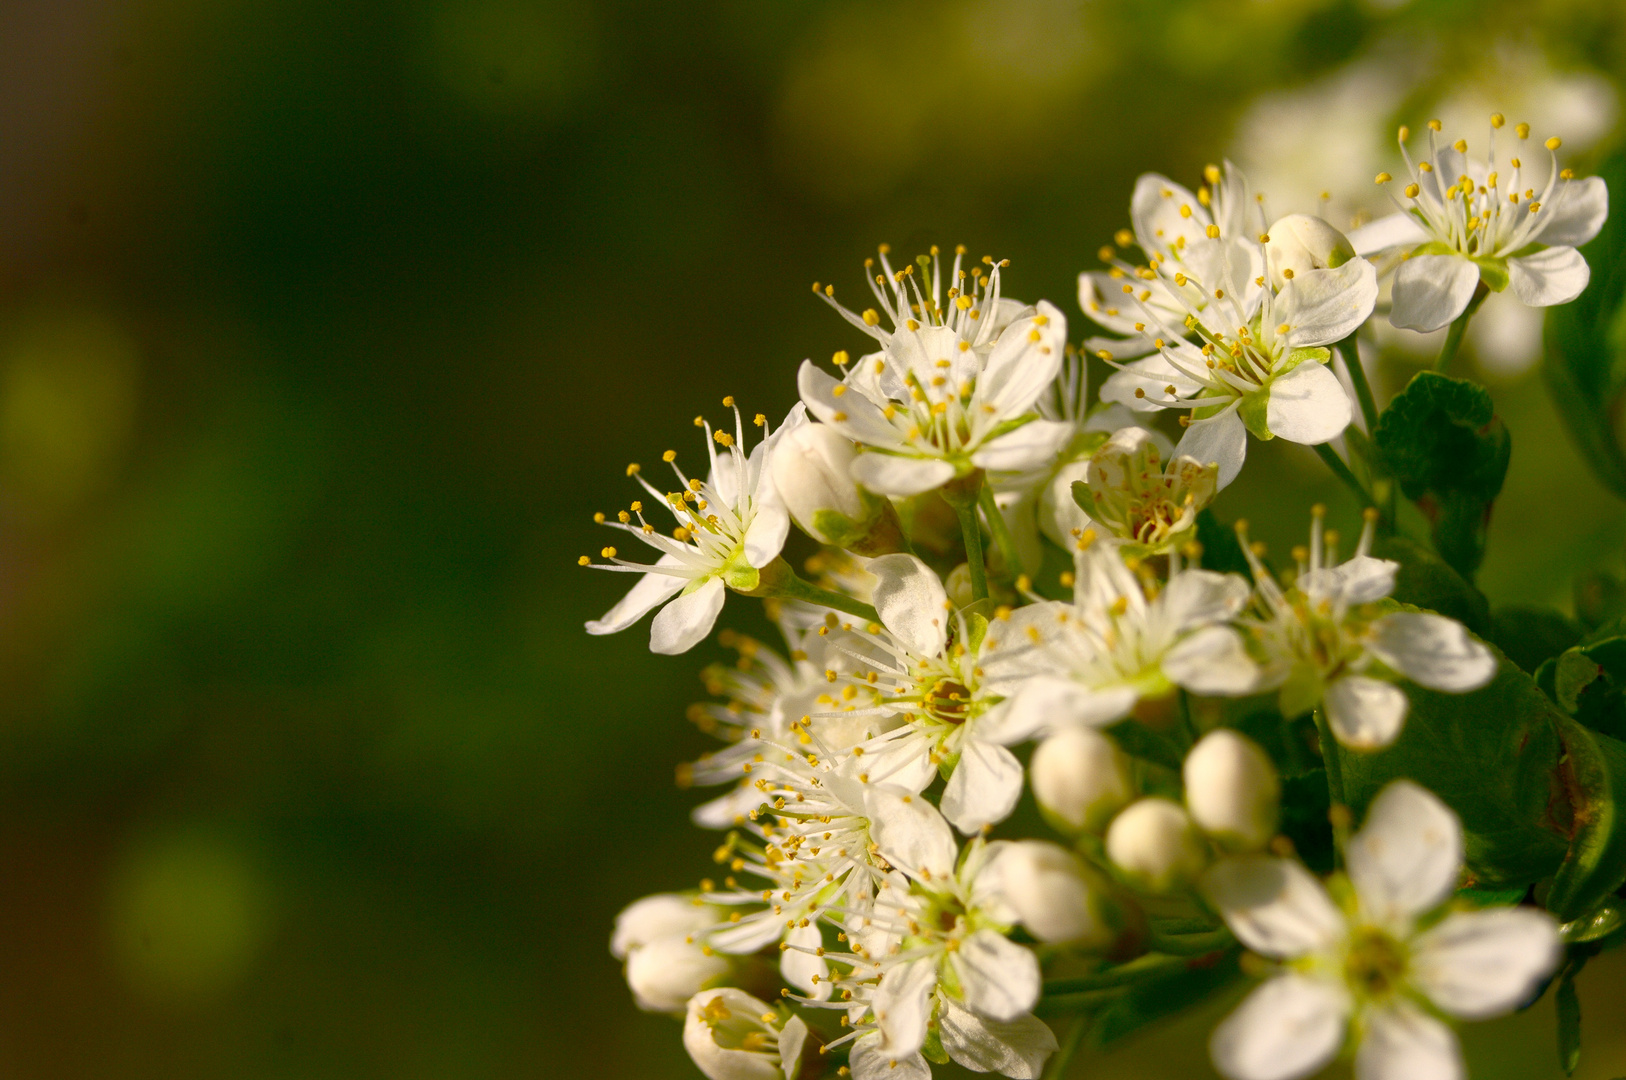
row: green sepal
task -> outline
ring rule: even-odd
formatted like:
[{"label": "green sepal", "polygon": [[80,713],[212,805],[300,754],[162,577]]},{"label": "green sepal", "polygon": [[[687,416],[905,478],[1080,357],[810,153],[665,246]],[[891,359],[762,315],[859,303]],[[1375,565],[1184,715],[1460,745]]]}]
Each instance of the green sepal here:
[{"label": "green sepal", "polygon": [[947,1066],[950,1062],[950,1058],[943,1046],[938,1025],[930,1024],[927,1029],[924,1041],[921,1047],[921,1054],[934,1064]]},{"label": "green sepal", "polygon": [[1588,913],[1626,881],[1626,815],[1621,814],[1621,799],[1626,796],[1626,743],[1590,730],[1566,716],[1559,716],[1558,728],[1566,755],[1556,776],[1567,799],[1573,835],[1568,854],[1556,872],[1546,898],[1547,907],[1563,923]]},{"label": "green sepal", "polygon": [[1274,438],[1268,427],[1267,419],[1270,390],[1269,385],[1242,395],[1238,409],[1238,415],[1249,432],[1262,441],[1268,441]]},{"label": "green sepal", "polygon": [[1560,928],[1560,937],[1567,944],[1582,944],[1601,940],[1614,935],[1626,927],[1626,909],[1619,897],[1609,896],[1598,907],[1585,915],[1565,923]]},{"label": "green sepal", "polygon": [[1470,260],[1479,268],[1481,281],[1493,292],[1503,292],[1511,281],[1505,258],[1476,257]]},{"label": "green sepal", "polygon": [[1457,248],[1442,241],[1430,240],[1414,248],[1407,254],[1407,258],[1430,255],[1459,255],[1460,253]]}]

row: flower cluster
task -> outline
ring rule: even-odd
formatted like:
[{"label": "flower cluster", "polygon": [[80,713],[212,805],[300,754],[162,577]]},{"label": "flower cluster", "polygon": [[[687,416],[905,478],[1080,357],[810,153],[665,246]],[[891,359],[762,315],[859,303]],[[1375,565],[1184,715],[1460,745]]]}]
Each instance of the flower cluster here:
[{"label": "flower cluster", "polygon": [[[720,831],[715,874],[691,891],[645,897],[622,912],[611,944],[640,1008],[684,1016],[683,1045],[711,1079],[928,1078],[934,1061],[1017,1078],[1039,1077],[1059,1047],[1048,1020],[1118,1008],[1155,980],[1234,970],[1268,977],[1213,1034],[1213,1062],[1234,1080],[1291,1080],[1349,1051],[1360,1076],[1458,1077],[1463,1070],[1447,1018],[1478,1019],[1522,1006],[1560,961],[1556,921],[1532,905],[1474,908],[1456,894],[1464,863],[1464,832],[1454,811],[1418,783],[1400,779],[1368,799],[1365,827],[1350,837],[1342,762],[1396,744],[1426,694],[1472,694],[1497,677],[1499,658],[1455,620],[1396,600],[1399,563],[1373,553],[1396,522],[1374,505],[1345,552],[1315,506],[1307,544],[1273,567],[1242,521],[1219,531],[1209,505],[1243,468],[1249,437],[1311,444],[1360,482],[1330,447],[1356,417],[1365,374],[1337,366],[1378,306],[1380,271],[1393,274],[1393,320],[1425,330],[1464,315],[1475,288],[1511,286],[1531,304],[1573,298],[1587,269],[1573,247],[1599,228],[1604,188],[1553,167],[1539,197],[1518,193],[1519,158],[1504,177],[1432,142],[1401,215],[1351,237],[1305,214],[1269,220],[1234,166],[1210,167],[1196,192],[1155,174],[1135,185],[1127,228],[1078,281],[1083,313],[1108,333],[1075,350],[1061,309],[1006,296],[1007,261],[931,251],[896,267],[885,247],[864,268],[873,306],[846,307],[827,284],[814,292],[875,344],[872,352],[800,366],[798,406],[747,449],[747,425],[706,423],[707,477],[692,478],[666,453],[676,481],[666,492],[629,465],[643,497],[604,522],[657,549],[655,564],[629,563],[607,546],[595,566],[643,576],[590,633],[619,632],[653,609],[652,650],[683,653],[709,637],[729,591],[764,599],[781,642],[719,635],[738,660],[709,667],[690,719],[722,745],[679,770],[680,783],[722,789],[693,811],[696,824]],[[1318,825],[1287,827],[1283,777],[1325,774],[1331,810]],[[784,555],[793,521],[813,553],[799,574]],[[1085,372],[1096,357],[1112,368],[1092,408]],[[1324,832],[1326,850],[1307,863],[1298,851]],[[1410,246],[1409,258],[1372,262],[1366,254]]]}]

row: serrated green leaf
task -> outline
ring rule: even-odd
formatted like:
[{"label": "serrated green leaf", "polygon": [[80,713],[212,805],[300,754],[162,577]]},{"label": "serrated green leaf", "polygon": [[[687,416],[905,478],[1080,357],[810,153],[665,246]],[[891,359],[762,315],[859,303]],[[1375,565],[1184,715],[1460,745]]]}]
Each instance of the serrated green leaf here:
[{"label": "serrated green leaf", "polygon": [[1482,558],[1491,505],[1503,486],[1511,451],[1511,437],[1497,416],[1488,391],[1474,383],[1423,370],[1384,408],[1371,437],[1382,466],[1433,524],[1435,544],[1444,560],[1465,576],[1472,573]]},{"label": "serrated green leaf", "polygon": [[1499,609],[1493,614],[1487,636],[1514,662],[1525,671],[1534,673],[1548,659],[1557,656],[1581,640],[1583,633],[1582,627],[1556,610],[1534,607],[1518,606]]},{"label": "serrated green leaf", "polygon": [[1346,796],[1358,820],[1377,793],[1391,781],[1405,776],[1424,784],[1454,809],[1464,823],[1467,869],[1480,886],[1523,886],[1555,873],[1569,851],[1568,827],[1550,819],[1549,806],[1564,747],[1559,737],[1559,724],[1574,724],[1542,693],[1532,678],[1490,646],[1499,661],[1498,673],[1488,686],[1466,694],[1442,693],[1403,683],[1411,706],[1403,730],[1394,745],[1373,753],[1342,751],[1338,755]]},{"label": "serrated green leaf", "polygon": [[[1544,375],[1561,417],[1583,450],[1582,455],[1601,482],[1619,496],[1626,497],[1626,452],[1617,420],[1626,390],[1626,261],[1626,224],[1618,214],[1607,219],[1598,236],[1581,248],[1591,271],[1590,284],[1575,301],[1549,309],[1546,319]],[[1614,194],[1626,190],[1626,154],[1616,152],[1598,171]]]},{"label": "serrated green leaf", "polygon": [[1567,798],[1574,834],[1567,855],[1555,873],[1547,898],[1547,907],[1563,923],[1589,912],[1626,881],[1626,818],[1619,801],[1626,796],[1626,743],[1594,731],[1561,714],[1558,729],[1564,749],[1564,759],[1556,775]]},{"label": "serrated green leaf", "polygon": [[1434,611],[1457,620],[1475,634],[1486,636],[1491,622],[1489,605],[1483,593],[1426,547],[1402,536],[1378,538],[1371,551],[1374,556],[1395,561],[1400,565],[1392,597],[1395,601]]}]

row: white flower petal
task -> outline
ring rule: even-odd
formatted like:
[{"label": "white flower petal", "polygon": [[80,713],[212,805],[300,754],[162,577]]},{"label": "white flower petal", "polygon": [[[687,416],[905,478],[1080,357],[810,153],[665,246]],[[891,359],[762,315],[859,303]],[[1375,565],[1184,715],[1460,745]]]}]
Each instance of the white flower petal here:
[{"label": "white flower petal", "polygon": [[756,507],[743,540],[743,548],[747,563],[752,567],[759,569],[766,566],[778,556],[788,535],[790,521],[788,513],[778,502],[770,502]]},{"label": "white flower petal", "polygon": [[883,1048],[883,1040],[878,1034],[869,1034],[855,1041],[849,1059],[849,1066],[854,1080],[932,1080],[931,1068],[920,1053],[916,1052],[900,1056],[889,1055]]},{"label": "white flower petal", "polygon": [[1302,445],[1315,445],[1329,441],[1344,431],[1354,416],[1349,397],[1335,374],[1321,362],[1310,361],[1302,363],[1270,383],[1265,423],[1273,435]]},{"label": "white flower petal", "polygon": [[[629,591],[603,618],[587,622],[586,629],[590,635],[603,635],[615,633],[632,626],[645,614],[683,589],[688,583],[687,578],[659,573],[649,573],[640,577]],[[655,565],[660,566],[675,566],[680,561],[671,555],[663,555]]]},{"label": "white flower petal", "polygon": [[976,1072],[993,1073],[1019,1080],[1039,1080],[1045,1062],[1058,1047],[1055,1037],[1046,1024],[1029,1014],[1008,1022],[985,1020],[945,999],[939,1014],[939,1030],[944,1050],[957,1063]]},{"label": "white flower petal", "polygon": [[1272,317],[1289,326],[1284,343],[1289,348],[1330,345],[1352,334],[1372,313],[1379,294],[1375,267],[1364,258],[1353,258],[1337,268],[1308,270],[1287,281],[1278,298]]},{"label": "white flower petal", "polygon": [[1430,238],[1422,225],[1409,213],[1398,212],[1375,220],[1346,234],[1356,253],[1365,256],[1397,248],[1409,248],[1423,243]]},{"label": "white flower petal", "polygon": [[1541,229],[1530,238],[1534,241],[1553,247],[1579,247],[1597,235],[1608,215],[1608,189],[1602,177],[1593,176],[1570,182],[1562,195],[1544,207],[1541,212],[1546,219]]},{"label": "white flower petal", "polygon": [[915,495],[940,487],[955,476],[954,466],[938,458],[908,457],[866,450],[855,459],[850,468],[853,479],[872,491],[880,494],[904,497]]},{"label": "white flower petal", "polygon": [[802,1055],[806,1046],[809,1033],[807,1026],[800,1016],[792,1015],[781,1030],[777,1041],[783,1077],[794,1078],[800,1076]]},{"label": "white flower petal", "polygon": [[[1123,279],[1114,278],[1106,271],[1081,272],[1078,281],[1078,304],[1090,320],[1115,333],[1126,335],[1136,334],[1135,325],[1146,321],[1138,305],[1129,301],[1122,292]],[[1165,291],[1158,282],[1148,284],[1154,286],[1153,302],[1164,300],[1160,307],[1168,307],[1173,299],[1160,295]],[[1121,355],[1132,355],[1126,352]]]},{"label": "white flower petal", "polygon": [[1423,686],[1440,691],[1460,693],[1477,689],[1487,684],[1496,674],[1498,664],[1489,649],[1474,640],[1459,622],[1437,614],[1400,612],[1386,616],[1372,625],[1368,645],[1370,651],[1390,667]]},{"label": "white flower petal", "polygon": [[865,815],[870,819],[870,834],[880,853],[888,862],[918,879],[942,881],[952,877],[959,852],[953,834],[943,815],[924,797],[890,785],[873,784],[866,786],[864,796]]},{"label": "white flower petal", "polygon": [[1248,653],[1241,635],[1233,628],[1225,626],[1208,626],[1187,637],[1172,648],[1163,658],[1160,668],[1169,680],[1194,693],[1221,696],[1240,696],[1252,692],[1259,682],[1259,668]]},{"label": "white flower petal", "polygon": [[960,759],[941,796],[941,813],[963,833],[972,834],[1009,816],[1021,795],[1023,775],[1022,765],[1010,751],[999,745],[979,739],[968,739],[963,745]]},{"label": "white flower petal", "polygon": [[1274,977],[1254,990],[1213,1032],[1209,1049],[1216,1068],[1231,1080],[1292,1080],[1312,1074],[1331,1061],[1344,1042],[1349,1006],[1347,996],[1337,985],[1295,974]]},{"label": "white flower petal", "polygon": [[972,464],[984,470],[1006,472],[1023,472],[1051,463],[1072,437],[1076,429],[1074,423],[1034,419],[983,444],[971,457]]},{"label": "white flower petal", "polygon": [[1122,719],[1134,706],[1137,696],[1133,690],[1123,687],[1095,690],[1063,677],[1051,676],[1036,676],[1027,681],[1008,703],[1002,722],[990,735],[997,735],[999,741],[1007,744],[1017,742],[1041,732],[1052,731],[1072,725],[1102,727]]},{"label": "white flower petal", "polygon": [[718,919],[715,907],[695,903],[693,898],[679,894],[665,893],[644,897],[625,908],[616,916],[611,944],[612,955],[617,959],[625,959],[630,951],[663,937],[687,935],[714,925]]},{"label": "white flower petal", "polygon": [[1391,926],[1401,927],[1445,901],[1454,888],[1463,859],[1463,835],[1457,816],[1431,792],[1408,780],[1396,780],[1383,789],[1370,805],[1364,826],[1346,845],[1346,867],[1364,913]]},{"label": "white flower petal", "polygon": [[870,400],[855,386],[844,384],[805,359],[798,372],[799,394],[809,410],[822,421],[830,424],[850,439],[870,446],[901,450],[904,446],[897,431],[884,415],[880,406]]},{"label": "white flower petal", "polygon": [[1400,263],[1395,272],[1392,294],[1391,323],[1397,327],[1427,332],[1445,327],[1465,310],[1479,281],[1479,268],[1473,263],[1457,254],[1415,256]]},{"label": "white flower petal", "polygon": [[1207,239],[1206,228],[1212,221],[1207,209],[1190,190],[1160,174],[1146,173],[1138,177],[1132,196],[1130,215],[1138,243],[1147,253],[1168,251],[1183,237],[1186,245]]},{"label": "white flower petal", "polygon": [[1003,331],[978,378],[976,393],[977,403],[993,406],[1000,416],[1014,416],[1028,410],[1058,376],[1066,347],[1066,316],[1048,301],[1040,301],[1032,316],[1015,320]]},{"label": "white flower petal", "polygon": [[1369,1009],[1363,1017],[1365,1028],[1355,1062],[1355,1080],[1462,1080],[1466,1075],[1456,1038],[1449,1028],[1410,1005]]},{"label": "white flower petal", "polygon": [[1403,691],[1390,683],[1365,676],[1345,675],[1326,686],[1323,702],[1329,724],[1340,743],[1351,748],[1369,750],[1389,745],[1398,736],[1408,711],[1408,701]]},{"label": "white flower petal", "polygon": [[932,993],[937,984],[937,962],[935,957],[927,956],[888,969],[883,975],[874,993],[872,1005],[882,1040],[878,1048],[888,1059],[902,1059],[919,1052],[926,1035]]},{"label": "white flower petal", "polygon": [[982,928],[963,940],[961,947],[948,955],[960,985],[966,1006],[981,1017],[998,1021],[1014,1021],[1029,1011],[1038,999],[1040,991],[1039,963],[1031,950],[1012,942],[994,930]]},{"label": "white flower petal", "polygon": [[[1101,402],[1121,404],[1136,412],[1159,411],[1156,402],[1188,397],[1200,390],[1200,385],[1178,371],[1161,352],[1124,365],[1104,381],[1099,392]],[[1183,365],[1199,371],[1207,360],[1187,343],[1182,342],[1172,348],[1181,355]],[[1166,390],[1171,384],[1176,389],[1172,397]]]},{"label": "white flower petal", "polygon": [[1584,257],[1574,247],[1550,247],[1531,255],[1511,258],[1507,262],[1512,292],[1521,302],[1532,307],[1544,307],[1566,303],[1578,297],[1590,280],[1590,269]]},{"label": "white flower petal", "polygon": [[878,579],[872,593],[872,601],[884,626],[911,652],[920,657],[935,657],[942,653],[947,643],[948,603],[943,584],[934,571],[914,555],[892,554],[871,560],[866,569]]},{"label": "white flower petal", "polygon": [[1298,580],[1298,587],[1316,604],[1329,602],[1335,605],[1353,605],[1369,603],[1392,594],[1399,563],[1367,556],[1356,556],[1339,565],[1311,571]]},{"label": "white flower petal", "polygon": [[1223,488],[1233,481],[1242,469],[1247,449],[1247,429],[1237,413],[1237,405],[1233,403],[1218,414],[1204,419],[1193,420],[1175,449],[1175,454],[1189,456],[1203,464],[1216,464],[1218,468],[1217,487]]},{"label": "white flower petal", "polygon": [[1158,602],[1164,617],[1176,632],[1229,620],[1242,610],[1249,598],[1252,589],[1241,576],[1199,569],[1189,569],[1175,575],[1161,594]]},{"label": "white flower petal", "polygon": [[1207,870],[1203,882],[1204,890],[1238,939],[1255,952],[1278,959],[1288,959],[1333,948],[1346,933],[1346,920],[1318,881],[1297,861],[1252,853],[1223,859]]},{"label": "white flower petal", "polygon": [[680,596],[664,607],[652,621],[650,647],[653,652],[665,655],[682,654],[697,645],[710,633],[723,606],[727,590],[720,577],[712,576],[693,591]]},{"label": "white flower petal", "polygon": [[1412,942],[1411,978],[1438,1008],[1463,1019],[1482,1019],[1512,1011],[1529,1001],[1563,956],[1555,921],[1547,913],[1528,907],[1490,909],[1452,914]]},{"label": "white flower petal", "polygon": [[785,933],[784,942],[790,947],[781,952],[780,969],[786,982],[817,1000],[828,1000],[833,987],[829,977],[830,971],[827,961],[815,952],[823,943],[818,923],[810,922],[805,926],[799,926]]},{"label": "white flower petal", "polygon": [[713,829],[725,829],[737,827],[745,822],[750,811],[755,810],[767,801],[762,791],[748,785],[743,785],[733,789],[726,794],[701,804],[691,811],[691,821],[702,828]]}]

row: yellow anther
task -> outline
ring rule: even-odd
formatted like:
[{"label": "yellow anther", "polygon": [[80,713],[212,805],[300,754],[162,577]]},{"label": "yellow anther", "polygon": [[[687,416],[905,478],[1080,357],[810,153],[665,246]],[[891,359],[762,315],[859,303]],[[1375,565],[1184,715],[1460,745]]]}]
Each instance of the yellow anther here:
[{"label": "yellow anther", "polygon": [[1113,358],[1113,354],[1108,350],[1103,349],[1097,351],[1096,355],[1104,361],[1111,361]]},{"label": "yellow anther", "polygon": [[687,542],[691,537],[691,532],[684,527],[679,526],[673,529],[673,538],[681,542]]},{"label": "yellow anther", "polygon": [[839,350],[832,355],[832,362],[836,367],[844,366],[850,362],[850,356],[846,350]]},{"label": "yellow anther", "polygon": [[643,504],[639,501],[635,501],[630,504],[630,511],[635,514],[642,512]]},{"label": "yellow anther", "polygon": [[641,466],[636,463],[631,463],[626,468],[626,475],[629,477],[636,475],[641,471]]},{"label": "yellow anther", "polygon": [[1410,132],[1409,127],[1402,125],[1398,130],[1398,137],[1400,142],[1403,143],[1408,140]]},{"label": "yellow anther", "polygon": [[847,391],[847,386],[844,384],[839,384],[831,388],[831,395],[834,397],[839,397],[844,395]]},{"label": "yellow anther", "polygon": [[1033,317],[1033,322],[1035,326],[1039,326],[1041,327],[1049,325],[1050,320],[1047,315],[1040,314]]},{"label": "yellow anther", "polygon": [[915,331],[919,329],[920,325],[917,321],[911,318],[905,321],[906,328],[911,331]]},{"label": "yellow anther", "polygon": [[837,423],[846,421],[848,417],[846,413],[838,411],[832,414],[832,421]]},{"label": "yellow anther", "polygon": [[1259,243],[1270,243],[1270,237],[1268,233],[1260,233],[1258,239]]},{"label": "yellow anther", "polygon": [[1133,294],[1134,290],[1133,286],[1129,284],[1124,284],[1121,291],[1125,294]]},{"label": "yellow anther", "polygon": [[1295,276],[1294,271],[1290,268],[1286,268],[1282,271],[1284,279],[1290,280]]},{"label": "yellow anther", "polygon": [[662,455],[662,460],[667,463],[675,461],[676,454],[675,450],[667,450]]},{"label": "yellow anther", "polygon": [[1431,163],[1426,161],[1423,161],[1418,164],[1419,171],[1425,173],[1429,173],[1433,171],[1433,167]]},{"label": "yellow anther", "polygon": [[762,427],[766,425],[767,419],[765,414],[759,413],[753,417],[753,423],[755,426]]},{"label": "yellow anther", "polygon": [[1394,178],[1387,172],[1381,172],[1376,175],[1375,182],[1378,184],[1383,184],[1391,181]]},{"label": "yellow anther", "polygon": [[1420,192],[1420,186],[1414,183],[1408,185],[1404,190],[1405,195],[1409,198],[1416,198]]},{"label": "yellow anther", "polygon": [[1576,175],[1573,169],[1567,168],[1560,171],[1560,178],[1564,180],[1573,180]]},{"label": "yellow anther", "polygon": [[694,426],[698,428],[702,428],[706,425],[703,416],[697,415],[692,421]]},{"label": "yellow anther", "polygon": [[1206,229],[1206,234],[1209,239],[1218,239],[1220,236],[1220,230],[1217,225],[1209,224]]},{"label": "yellow anther", "polygon": [[1130,230],[1126,229],[1120,229],[1114,235],[1114,241],[1121,247],[1127,247],[1134,243],[1134,237]]},{"label": "yellow anther", "polygon": [[1179,210],[1179,213],[1182,218],[1190,218],[1193,212],[1189,204],[1182,204]]},{"label": "yellow anther", "polygon": [[1493,128],[1498,129],[1502,128],[1505,123],[1505,119],[1504,115],[1498,112],[1491,115],[1490,120]]},{"label": "yellow anther", "polygon": [[877,326],[880,320],[879,314],[873,309],[866,309],[862,314],[862,319],[865,324],[869,326]]},{"label": "yellow anther", "polygon": [[733,396],[729,395],[722,398],[722,403],[725,408],[733,408],[736,404]]},{"label": "yellow anther", "polygon": [[1467,146],[1466,140],[1460,139],[1453,144],[1453,147],[1457,152],[1462,153],[1466,152]]},{"label": "yellow anther", "polygon": [[1533,215],[1537,213],[1541,208],[1542,204],[1538,201],[1529,202],[1529,213]]},{"label": "yellow anther", "polygon": [[[626,511],[620,511],[617,515],[619,521],[624,524],[630,523],[631,515]],[[596,514],[595,518],[598,523],[603,523],[603,514]]]},{"label": "yellow anther", "polygon": [[1146,396],[1144,388],[1140,387],[1135,387],[1134,396],[1138,399],[1142,399]]},{"label": "yellow anther", "polygon": [[1115,257],[1116,253],[1115,249],[1109,245],[1104,245],[1098,249],[1098,257],[1101,262],[1109,262]]},{"label": "yellow anther", "polygon": [[1290,329],[1289,324],[1284,323],[1279,325],[1276,329],[1277,335],[1284,335],[1288,333]]},{"label": "yellow anther", "polygon": [[1042,334],[1036,329],[1030,331],[1027,339],[1031,342],[1037,342],[1042,340]]},{"label": "yellow anther", "polygon": [[1555,151],[1563,144],[1559,137],[1555,136],[1546,140],[1545,147],[1551,151]]},{"label": "yellow anther", "polygon": [[1186,284],[1188,279],[1183,273],[1177,272],[1175,275],[1175,281],[1177,285],[1182,287]]},{"label": "yellow anther", "polygon": [[617,549],[612,546],[606,546],[601,551],[601,557],[608,559],[616,557],[617,553]]},{"label": "yellow anther", "polygon": [[885,255],[890,253],[891,249],[889,243],[882,243],[878,245],[878,250],[880,254]]},{"label": "yellow anther", "polygon": [[955,298],[955,304],[957,308],[963,311],[969,309],[973,303],[972,297],[963,295]]},{"label": "yellow anther", "polygon": [[593,515],[593,519],[595,523],[602,524],[605,522],[606,518],[602,512],[595,512]]},{"label": "yellow anther", "polygon": [[1530,127],[1529,123],[1520,123],[1515,126],[1515,131],[1519,139],[1523,140],[1529,137]]},{"label": "yellow anther", "polygon": [[1434,132],[1438,132],[1442,130],[1442,123],[1437,119],[1432,119],[1427,122],[1427,126]]},{"label": "yellow anther", "polygon": [[958,351],[963,352],[969,351],[971,347],[969,342],[962,340],[957,344]]},{"label": "yellow anther", "polygon": [[714,441],[725,447],[731,447],[734,443],[733,436],[727,432],[718,430],[713,433]]},{"label": "yellow anther", "polygon": [[577,561],[579,566],[587,566],[591,565],[591,560],[589,556],[584,555],[579,557]]}]

